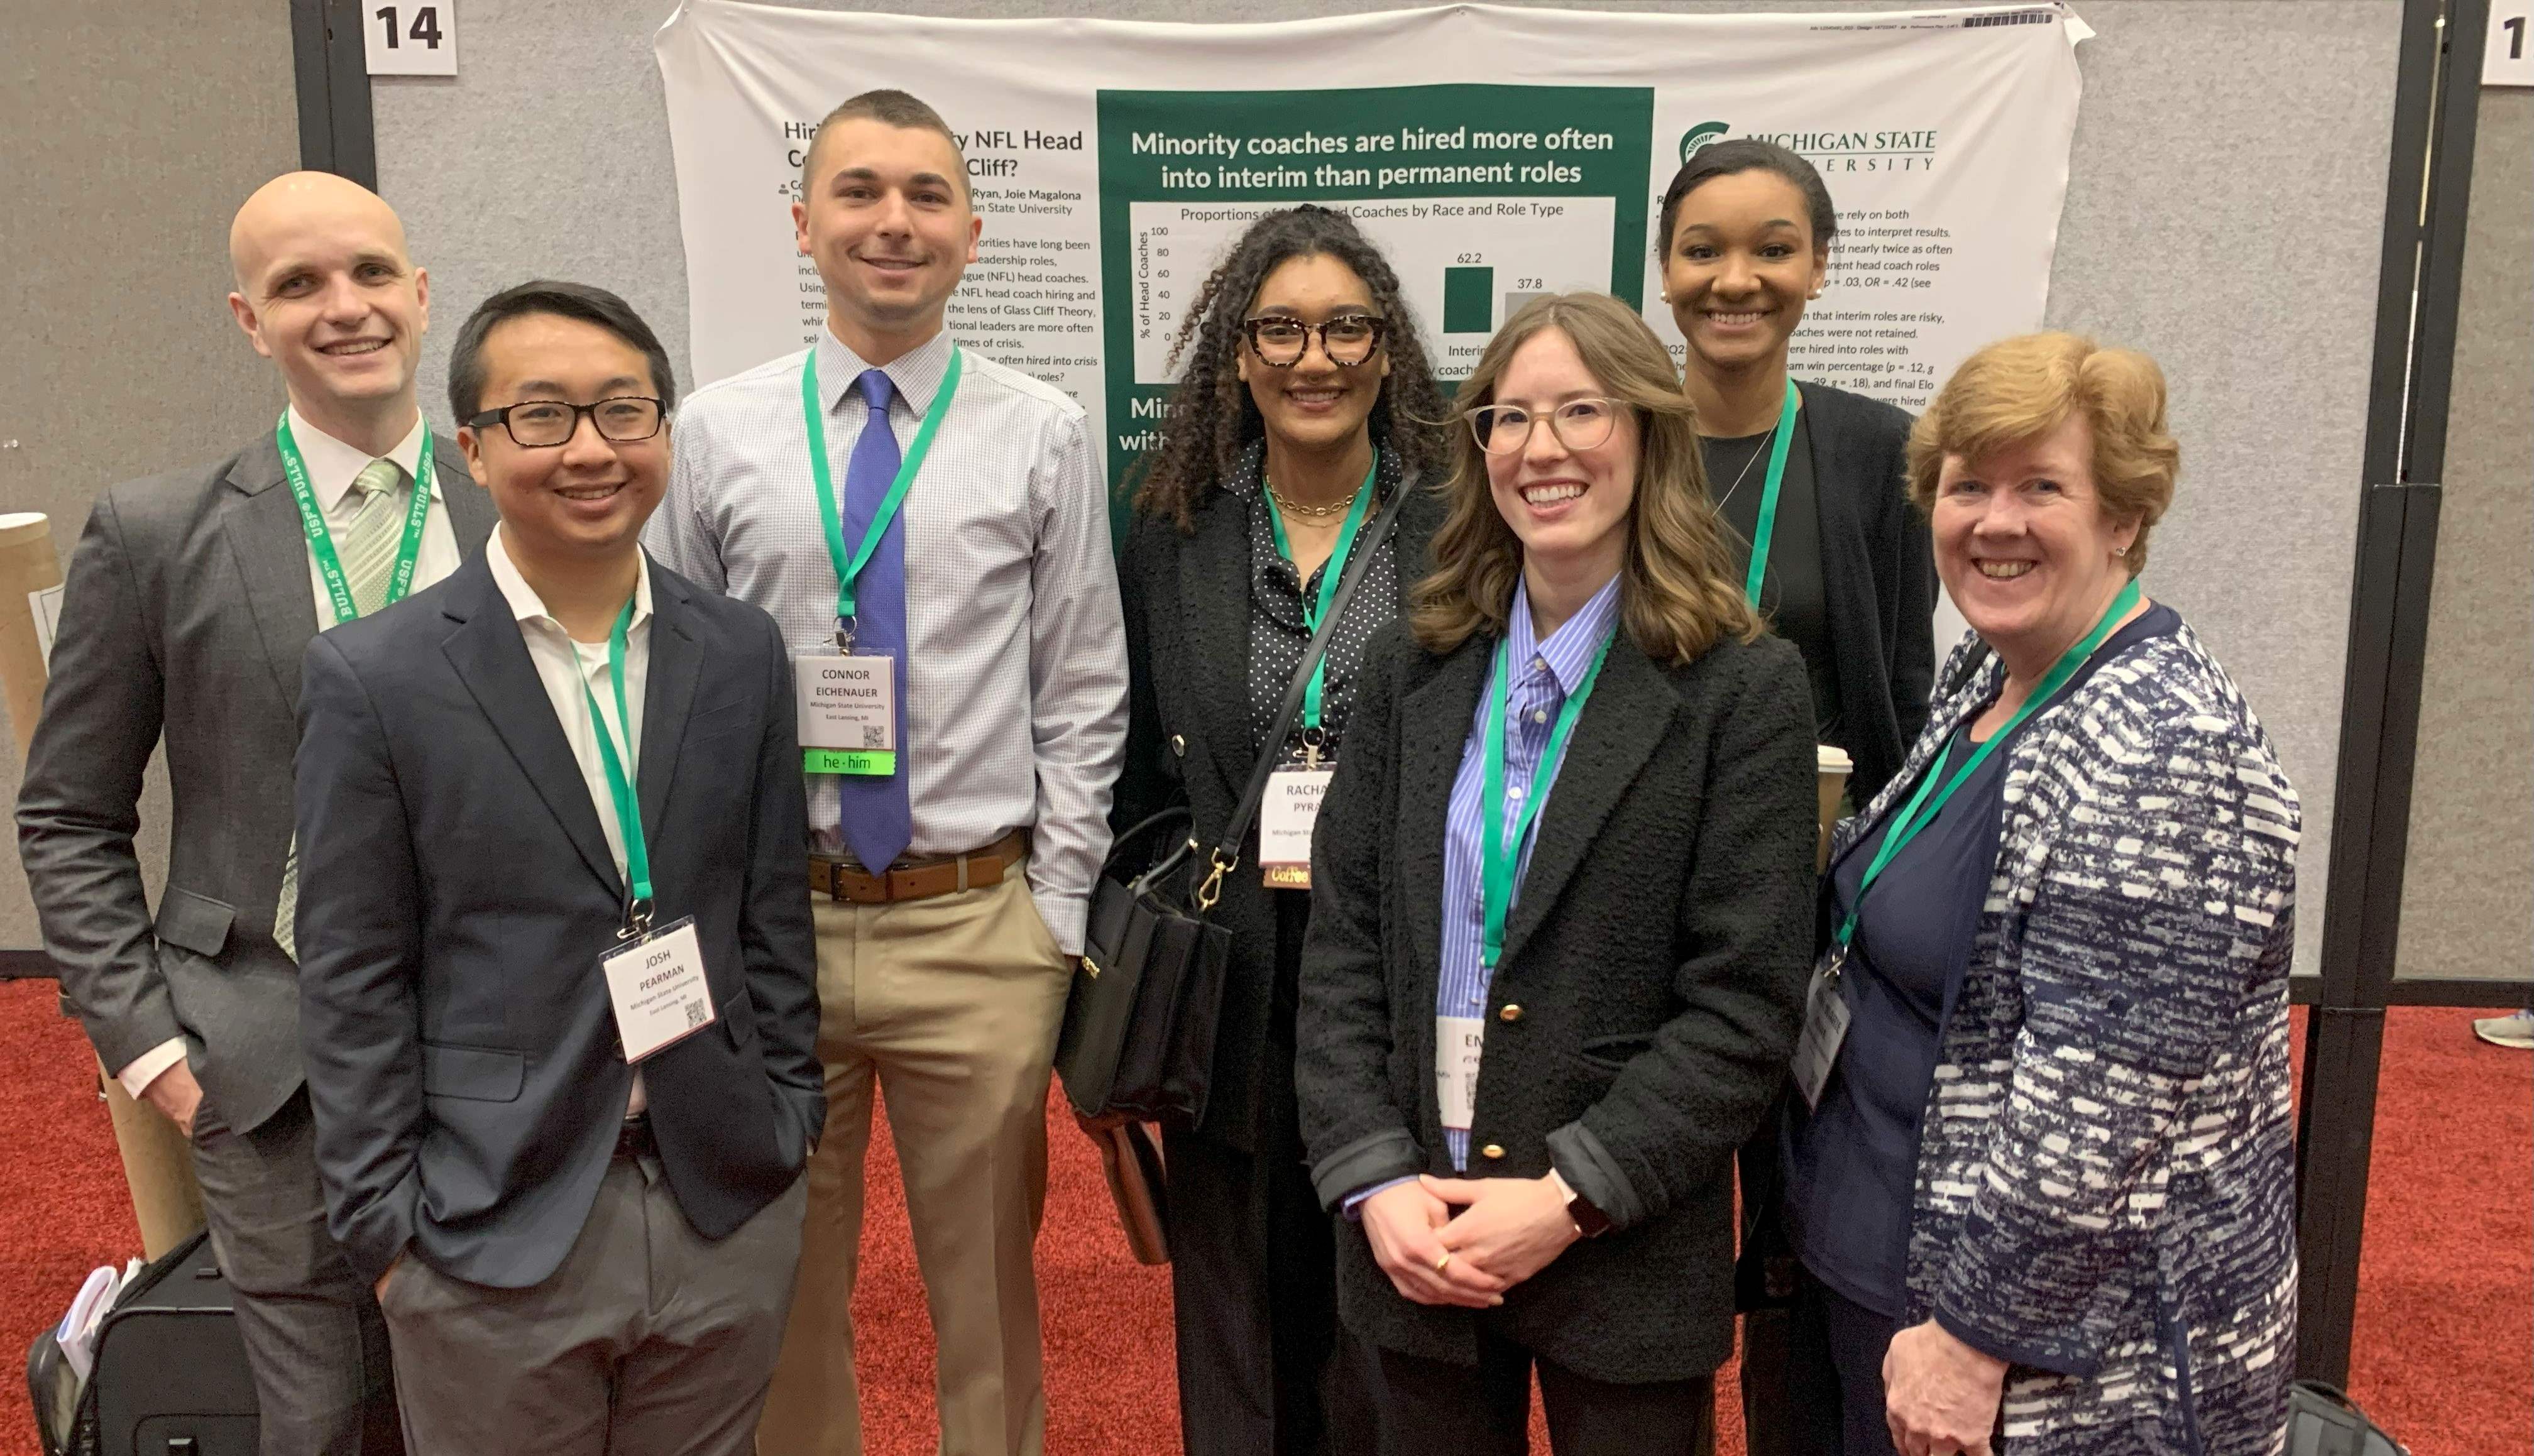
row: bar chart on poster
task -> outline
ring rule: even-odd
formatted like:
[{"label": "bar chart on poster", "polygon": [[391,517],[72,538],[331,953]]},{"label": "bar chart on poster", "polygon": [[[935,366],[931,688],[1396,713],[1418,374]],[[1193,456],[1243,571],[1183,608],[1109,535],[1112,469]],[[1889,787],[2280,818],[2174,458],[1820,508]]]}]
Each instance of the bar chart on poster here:
[{"label": "bar chart on poster", "polygon": [[[1414,202],[1330,202],[1331,209],[1349,213],[1391,262],[1428,345],[1439,377],[1452,382],[1468,375],[1487,337],[1530,298],[1543,292],[1610,288],[1616,204],[1610,197],[1473,197]],[[1136,287],[1133,332],[1134,383],[1141,386],[1171,385],[1179,373],[1170,359],[1189,303],[1250,223],[1286,203],[1207,204],[1137,202],[1127,208]]]},{"label": "bar chart on poster", "polygon": [[1286,91],[1101,90],[1097,99],[1102,334],[1107,358],[1133,362],[1106,376],[1107,407],[1122,455],[1149,450],[1177,368],[1172,355],[1188,310],[1247,226],[1268,212],[1304,202],[1347,212],[1382,251],[1420,329],[1435,374],[1447,391],[1471,373],[1489,335],[1532,293],[1577,289],[1608,290],[1636,304],[1643,289],[1654,96],[1650,88],[1442,85]]}]

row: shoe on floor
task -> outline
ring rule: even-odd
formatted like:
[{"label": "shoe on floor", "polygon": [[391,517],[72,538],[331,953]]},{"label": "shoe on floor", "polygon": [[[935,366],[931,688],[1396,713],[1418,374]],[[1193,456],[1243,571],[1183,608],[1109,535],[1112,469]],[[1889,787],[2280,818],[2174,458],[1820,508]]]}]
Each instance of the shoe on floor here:
[{"label": "shoe on floor", "polygon": [[2507,1016],[2474,1019],[2473,1028],[2481,1039],[2500,1046],[2520,1049],[2534,1049],[2534,1010],[2521,1009]]}]

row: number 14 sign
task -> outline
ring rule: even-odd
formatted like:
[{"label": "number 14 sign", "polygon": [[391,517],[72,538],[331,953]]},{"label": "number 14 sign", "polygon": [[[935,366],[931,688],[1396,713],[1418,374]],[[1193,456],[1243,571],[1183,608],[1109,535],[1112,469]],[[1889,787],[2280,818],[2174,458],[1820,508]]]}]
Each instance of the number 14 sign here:
[{"label": "number 14 sign", "polygon": [[2530,0],[2494,0],[2490,8],[2490,29],[2487,37],[2482,81],[2485,86],[2534,86],[2534,37],[2528,37]]},{"label": "number 14 sign", "polygon": [[369,75],[455,76],[456,52],[454,6],[452,0],[439,0],[435,3],[369,5],[364,27],[366,67]]}]

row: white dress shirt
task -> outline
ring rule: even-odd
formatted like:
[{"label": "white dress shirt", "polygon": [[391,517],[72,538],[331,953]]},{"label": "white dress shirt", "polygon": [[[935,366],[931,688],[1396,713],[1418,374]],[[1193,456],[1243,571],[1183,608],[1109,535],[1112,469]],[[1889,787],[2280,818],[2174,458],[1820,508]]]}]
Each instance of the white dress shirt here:
[{"label": "white dress shirt", "polygon": [[[485,556],[493,578],[515,616],[529,654],[580,770],[621,879],[629,873],[625,844],[590,710],[593,698],[616,741],[628,778],[638,779],[640,722],[645,693],[653,597],[647,561],[637,576],[624,664],[624,694],[633,721],[620,721],[609,671],[608,641],[584,642],[571,637],[520,574],[506,548],[504,526],[489,537]],[[630,1117],[644,1112],[647,1096],[637,1068],[626,1113]]]},{"label": "white dress shirt", "polygon": [[[288,424],[331,537],[338,552],[364,501],[351,487],[375,457],[318,429],[293,405],[287,411]],[[408,594],[447,577],[459,565],[459,551],[437,479],[429,483],[435,505],[428,515]],[[185,1057],[183,1039],[173,1037],[117,1070],[117,1079],[137,1101],[160,1074]],[[418,414],[414,425],[386,457],[401,466],[406,480],[394,490],[390,508],[400,516],[410,501],[423,438],[424,422]],[[320,632],[335,626],[332,601],[313,552],[308,553],[310,582]],[[455,448],[452,441],[434,440],[435,454]]]},{"label": "white dress shirt", "polygon": [[[954,401],[903,505],[907,634],[905,746],[915,857],[944,857],[984,848],[1017,827],[1033,830],[1028,876],[1035,904],[1060,949],[1079,954],[1090,892],[1110,842],[1106,818],[1123,751],[1128,680],[1108,508],[1082,409],[1058,390],[969,350]],[[670,487],[644,537],[661,564],[772,614],[793,652],[833,652],[838,584],[813,482],[800,392],[804,349],[698,390],[680,410]],[[815,346],[832,473],[841,507],[846,463],[870,414],[856,381],[869,366],[824,330]],[[889,421],[903,451],[943,381],[953,341],[944,334],[882,367],[896,390]],[[835,785],[810,776],[812,848],[844,855]]]},{"label": "white dress shirt", "polygon": [[[288,412],[290,428],[330,534],[338,550],[363,502],[351,486],[374,457],[313,427],[293,405]],[[444,578],[456,570],[460,556],[440,485],[437,479],[429,482],[435,506],[427,516],[409,594]],[[419,460],[424,422],[418,415],[414,426],[386,456],[403,469],[405,481],[392,492],[391,509],[400,517],[408,506]],[[336,626],[332,600],[312,551],[308,564],[320,631]],[[434,438],[435,456],[456,450],[453,439]]]}]

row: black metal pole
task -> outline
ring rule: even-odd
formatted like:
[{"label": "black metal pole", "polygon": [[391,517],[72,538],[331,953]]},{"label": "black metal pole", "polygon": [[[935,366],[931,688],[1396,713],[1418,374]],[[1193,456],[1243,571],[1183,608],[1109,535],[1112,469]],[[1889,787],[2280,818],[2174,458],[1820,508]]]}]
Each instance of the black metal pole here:
[{"label": "black metal pole", "polygon": [[334,172],[373,189],[378,184],[371,97],[362,30],[363,18],[359,0],[290,0],[302,168]]},{"label": "black metal pole", "polygon": [[2406,0],[2397,85],[2348,648],[2319,1002],[2309,1014],[2299,1143],[2300,1375],[2341,1385],[2349,1367],[2384,1015],[2392,997],[2444,441],[2487,0]]}]

